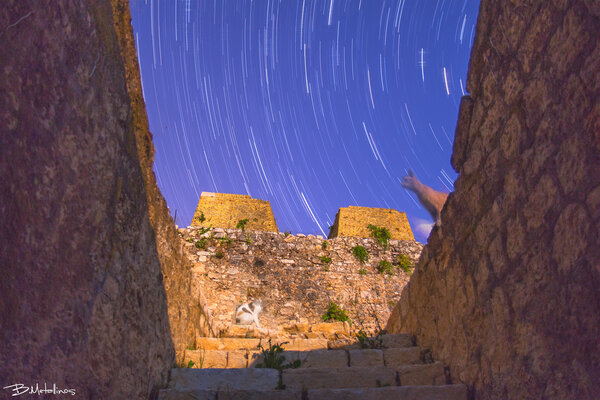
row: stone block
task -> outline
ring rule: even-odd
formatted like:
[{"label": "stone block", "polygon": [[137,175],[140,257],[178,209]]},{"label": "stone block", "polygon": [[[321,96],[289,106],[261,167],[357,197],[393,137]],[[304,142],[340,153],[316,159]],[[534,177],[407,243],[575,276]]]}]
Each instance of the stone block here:
[{"label": "stone block", "polygon": [[187,365],[190,361],[194,361],[194,368],[227,368],[227,351],[221,350],[186,350],[185,355],[184,364]]},{"label": "stone block", "polygon": [[432,364],[427,364],[404,366],[397,367],[400,383],[403,386],[426,385],[444,385],[446,382],[443,365],[439,361]]},{"label": "stone block", "polygon": [[248,364],[248,350],[231,350],[227,352],[227,368],[246,368]]},{"label": "stone block", "polygon": [[331,337],[338,333],[345,333],[349,331],[346,324],[342,322],[337,321],[335,322],[329,322],[313,324],[310,328],[311,332],[320,333],[327,337]]},{"label": "stone block", "polygon": [[[282,346],[287,350],[306,351],[321,349],[327,349],[328,343],[326,339],[294,339],[287,341],[288,343]],[[279,341],[284,342],[285,340]]]},{"label": "stone block", "polygon": [[251,387],[256,390],[273,390],[277,388],[279,381],[279,371],[272,369],[256,369],[252,368],[238,369],[172,369],[169,389],[184,390],[243,390]]},{"label": "stone block", "polygon": [[388,348],[411,347],[413,346],[413,342],[412,338],[410,334],[385,334],[387,335],[382,335],[382,339],[383,347]]},{"label": "stone block", "polygon": [[394,348],[384,349],[383,352],[384,362],[385,366],[396,367],[401,365],[412,364],[417,364],[421,363],[421,348],[417,347],[409,347],[407,348]]},{"label": "stone block", "polygon": [[236,390],[232,391],[219,391],[217,394],[217,400],[302,400],[302,391],[298,390],[293,391],[289,390],[271,390],[267,391],[251,390],[241,390],[239,391]]},{"label": "stone block", "polygon": [[396,385],[396,373],[393,368],[381,367],[349,367],[345,368],[305,368],[285,370],[282,373],[282,381],[286,388],[294,390],[329,388],[370,387],[392,385]]},{"label": "stone block", "polygon": [[392,399],[413,400],[467,400],[467,387],[464,385],[447,385],[443,386],[423,386],[403,387],[391,386],[387,387],[371,388],[333,389],[315,389],[307,391],[307,400],[388,400]]},{"label": "stone block", "polygon": [[300,367],[305,368],[343,368],[348,366],[348,356],[346,351],[342,350],[313,350],[305,354],[305,359]]},{"label": "stone block", "polygon": [[383,351],[379,349],[360,349],[358,350],[350,350],[348,351],[350,366],[353,367],[384,366]]}]

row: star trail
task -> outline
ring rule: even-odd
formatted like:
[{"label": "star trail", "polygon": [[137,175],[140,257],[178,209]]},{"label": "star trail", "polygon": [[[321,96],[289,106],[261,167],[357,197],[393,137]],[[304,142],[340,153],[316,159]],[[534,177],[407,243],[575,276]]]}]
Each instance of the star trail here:
[{"label": "star trail", "polygon": [[476,24],[479,0],[175,0],[131,0],[132,19],[149,121],[156,149],[155,171],[160,188],[179,226],[188,226],[202,191],[246,194],[270,201],[280,230],[297,233],[326,235],[338,209],[350,205],[392,208],[406,212],[417,240],[425,242],[431,220],[414,195],[401,187],[400,179],[411,168],[422,182],[440,191],[451,192],[456,175],[449,164],[460,97],[464,95],[467,67]]}]

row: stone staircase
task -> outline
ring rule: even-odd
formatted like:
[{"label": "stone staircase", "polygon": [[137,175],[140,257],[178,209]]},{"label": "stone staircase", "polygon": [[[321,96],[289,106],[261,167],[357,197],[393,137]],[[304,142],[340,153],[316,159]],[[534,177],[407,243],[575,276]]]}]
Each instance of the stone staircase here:
[{"label": "stone staircase", "polygon": [[[349,335],[348,326],[340,323],[309,327],[304,333],[298,332],[280,336],[248,337],[197,338],[197,350],[185,350],[182,364],[191,368],[173,368],[169,386],[159,392],[158,400],[185,400],[260,399],[285,400],[342,399],[381,400],[385,399],[416,400],[467,400],[467,388],[463,385],[450,384],[450,379],[441,363],[432,360],[429,352],[414,345],[412,338],[407,334],[381,335],[375,338],[376,348],[361,348],[356,336]],[[265,349],[278,343],[285,349],[277,355],[285,357],[285,364],[300,360],[300,367],[281,369],[257,368],[264,360],[260,345]],[[260,332],[247,330],[245,336],[260,336]]]}]

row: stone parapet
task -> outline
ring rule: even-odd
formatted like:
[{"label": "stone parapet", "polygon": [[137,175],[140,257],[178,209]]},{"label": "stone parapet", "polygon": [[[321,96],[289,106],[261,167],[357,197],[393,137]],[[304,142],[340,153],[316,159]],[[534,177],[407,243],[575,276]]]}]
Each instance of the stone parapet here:
[{"label": "stone parapet", "polygon": [[371,237],[371,232],[367,226],[372,225],[387,228],[392,239],[401,240],[410,240],[414,241],[414,237],[405,213],[393,209],[350,206],[345,208],[340,208],[336,216],[335,222],[330,231],[329,238],[342,237]]},{"label": "stone parapet", "polygon": [[202,192],[198,205],[190,226],[199,226],[232,229],[236,228],[241,221],[245,222],[244,226],[245,230],[260,231],[278,232],[277,225],[269,202],[264,200],[254,199],[248,195]]}]

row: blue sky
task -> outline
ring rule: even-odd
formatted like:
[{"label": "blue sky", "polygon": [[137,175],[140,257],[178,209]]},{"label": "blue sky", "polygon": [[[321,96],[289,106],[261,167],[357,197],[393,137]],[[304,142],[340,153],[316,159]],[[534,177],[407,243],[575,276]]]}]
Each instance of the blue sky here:
[{"label": "blue sky", "polygon": [[401,187],[400,178],[412,168],[421,181],[440,191],[451,192],[456,175],[449,163],[460,98],[465,92],[466,72],[474,35],[479,0],[350,0],[195,0],[130,0],[147,111],[156,149],[155,168],[158,184],[179,226],[189,226],[201,191],[248,194],[271,202],[280,232],[327,234],[338,208],[352,205],[393,208],[406,213],[417,240],[425,242],[431,220],[414,195]]}]

